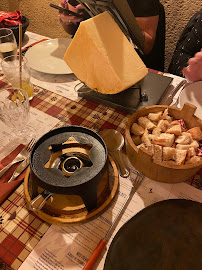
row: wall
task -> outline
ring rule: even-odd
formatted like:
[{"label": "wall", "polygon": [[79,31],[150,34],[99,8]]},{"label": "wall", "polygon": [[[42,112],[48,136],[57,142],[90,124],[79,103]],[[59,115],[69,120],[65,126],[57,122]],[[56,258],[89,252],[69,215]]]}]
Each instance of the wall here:
[{"label": "wall", "polygon": [[[50,37],[50,38],[65,37],[66,35],[59,22],[58,17],[58,11],[50,7],[49,8],[49,3],[58,4],[59,0],[0,0],[0,10],[9,11],[13,12],[16,8],[22,11],[23,15],[27,16],[30,20],[30,24],[28,30]],[[187,23],[191,16],[202,8],[201,0],[161,0],[161,1],[165,8],[166,18],[166,50],[165,54],[166,64],[166,71],[170,61],[178,38],[184,27]]]}]

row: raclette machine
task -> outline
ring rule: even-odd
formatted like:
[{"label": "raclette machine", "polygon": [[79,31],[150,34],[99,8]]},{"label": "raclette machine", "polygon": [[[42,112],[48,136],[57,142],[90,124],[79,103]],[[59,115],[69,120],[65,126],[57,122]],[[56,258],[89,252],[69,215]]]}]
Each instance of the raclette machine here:
[{"label": "raclette machine", "polygon": [[[103,94],[95,91],[91,89],[84,85],[77,91],[79,96],[102,104],[128,113],[132,113],[139,109],[143,107],[159,104],[161,104],[161,101],[165,95],[172,80],[170,77],[164,76],[149,72],[142,80],[133,86],[122,92],[117,94],[109,95]],[[86,12],[92,17],[97,15],[106,11],[110,12],[114,19],[130,42],[133,44],[134,48],[138,50],[143,56],[144,52],[144,36],[128,3],[127,0],[75,0],[81,4]],[[69,3],[75,5],[76,2],[74,0],[70,0]]]}]

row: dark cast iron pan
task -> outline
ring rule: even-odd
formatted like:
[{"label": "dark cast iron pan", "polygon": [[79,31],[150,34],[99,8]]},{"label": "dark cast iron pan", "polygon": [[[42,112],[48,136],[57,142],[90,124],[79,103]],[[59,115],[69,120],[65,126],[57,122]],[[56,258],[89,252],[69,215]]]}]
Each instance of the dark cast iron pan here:
[{"label": "dark cast iron pan", "polygon": [[120,270],[190,270],[200,270],[202,265],[202,208],[202,204],[198,202],[184,199],[171,199],[155,203],[143,209],[122,226],[114,238],[108,251],[104,267],[104,270],[109,270],[113,269]]}]

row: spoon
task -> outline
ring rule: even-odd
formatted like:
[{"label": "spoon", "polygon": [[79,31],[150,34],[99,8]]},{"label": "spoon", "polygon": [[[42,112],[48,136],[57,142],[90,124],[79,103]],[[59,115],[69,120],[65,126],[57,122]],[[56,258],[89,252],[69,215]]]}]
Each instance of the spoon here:
[{"label": "spoon", "polygon": [[118,168],[119,174],[123,177],[128,177],[129,175],[129,171],[127,170],[123,160],[122,154],[121,150],[124,144],[124,138],[121,133],[115,130],[111,129],[107,129],[105,130],[104,130],[99,133],[102,138],[104,141],[107,147],[108,152],[111,154]]}]

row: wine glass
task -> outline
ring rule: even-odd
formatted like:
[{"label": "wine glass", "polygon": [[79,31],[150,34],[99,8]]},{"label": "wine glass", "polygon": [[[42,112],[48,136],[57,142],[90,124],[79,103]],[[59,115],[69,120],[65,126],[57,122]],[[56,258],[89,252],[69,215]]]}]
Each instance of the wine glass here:
[{"label": "wine glass", "polygon": [[35,136],[36,132],[35,129],[28,125],[29,118],[29,114],[30,106],[28,96],[25,90],[18,88],[9,87],[1,90],[0,91],[0,120],[2,120],[8,127],[12,128],[10,134],[10,141],[16,140],[19,142],[17,143],[27,144],[31,139],[36,137]]},{"label": "wine glass", "polygon": [[17,45],[15,37],[12,30],[8,28],[0,28],[0,58],[4,58],[11,55],[16,56],[17,56]]}]

